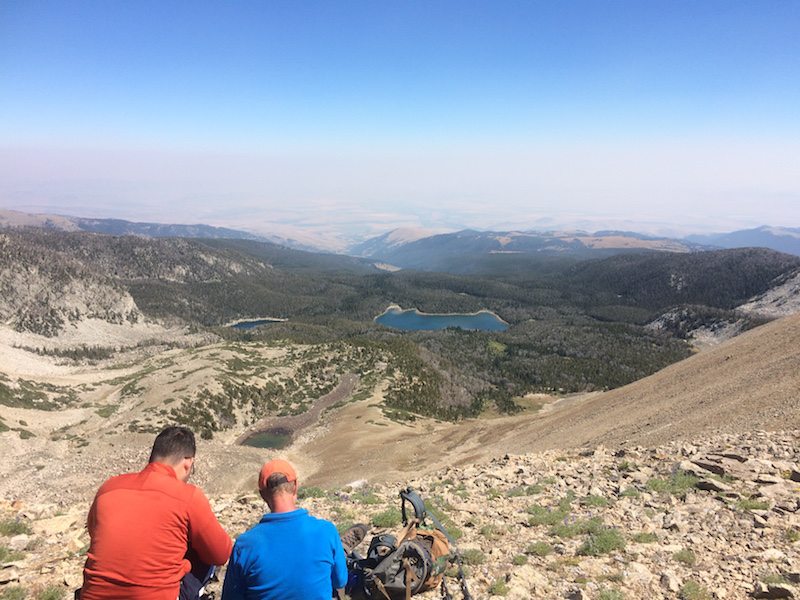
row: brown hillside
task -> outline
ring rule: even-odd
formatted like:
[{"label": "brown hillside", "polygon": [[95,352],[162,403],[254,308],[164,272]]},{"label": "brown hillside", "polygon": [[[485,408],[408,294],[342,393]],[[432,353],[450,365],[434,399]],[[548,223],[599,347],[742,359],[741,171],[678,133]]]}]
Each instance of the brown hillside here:
[{"label": "brown hillside", "polygon": [[[417,472],[449,465],[468,464],[501,455],[580,446],[658,445],[675,440],[693,440],[713,433],[800,429],[800,314],[773,322],[671,366],[643,380],[609,392],[560,401],[551,411],[486,420],[475,420],[456,424],[424,423],[412,427],[393,424],[382,428],[370,427],[363,407],[355,405],[340,411],[324,434],[294,449],[295,458],[306,464],[315,482],[329,485],[363,478],[373,480],[406,477]],[[390,452],[375,452],[376,448],[391,448]]]},{"label": "brown hillside", "polygon": [[513,434],[513,442],[524,446],[526,450],[579,445],[660,444],[674,440],[694,438],[714,432],[744,432],[756,429],[776,430],[800,428],[800,314],[779,320],[746,333],[715,348],[691,357],[630,385],[595,396],[584,402],[527,425]]}]

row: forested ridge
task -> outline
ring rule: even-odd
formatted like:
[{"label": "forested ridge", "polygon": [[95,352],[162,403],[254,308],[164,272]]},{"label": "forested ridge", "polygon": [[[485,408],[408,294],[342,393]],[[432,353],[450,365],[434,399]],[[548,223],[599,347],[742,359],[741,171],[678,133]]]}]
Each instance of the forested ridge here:
[{"label": "forested ridge", "polygon": [[[91,294],[108,295],[109,289],[134,301],[117,321],[142,317],[214,329],[220,336],[241,340],[288,340],[306,343],[342,342],[353,346],[373,346],[390,356],[394,375],[386,401],[397,409],[449,418],[477,414],[490,402],[507,411],[515,410],[514,398],[530,392],[575,392],[613,388],[634,381],[687,356],[691,351],[680,328],[656,331],[643,326],[670,309],[692,305],[692,323],[716,318],[769,287],[773,281],[800,267],[800,258],[762,249],[730,250],[681,254],[649,252],[614,256],[598,260],[521,262],[514,254],[492,275],[467,275],[406,271],[391,273],[379,271],[363,259],[298,251],[272,244],[242,240],[160,239],[30,230],[0,231],[0,267],[5,285],[5,321],[15,328],[54,336],[70,319],[45,323],[25,317],[23,298],[10,276],[23,271],[41,278],[42,287],[81,283],[84,305],[98,304]],[[491,309],[510,324],[509,330],[499,333],[458,331],[402,333],[376,325],[372,319],[391,303],[428,312],[468,312]],[[281,317],[289,320],[242,334],[220,326],[235,319],[261,316]],[[75,311],[74,307],[58,307],[59,298],[48,294],[46,311]]]}]

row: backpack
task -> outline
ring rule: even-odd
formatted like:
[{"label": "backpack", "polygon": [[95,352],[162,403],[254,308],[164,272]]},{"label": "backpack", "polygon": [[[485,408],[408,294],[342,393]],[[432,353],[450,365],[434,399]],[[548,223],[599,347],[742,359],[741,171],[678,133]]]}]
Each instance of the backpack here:
[{"label": "backpack", "polygon": [[[408,600],[411,596],[440,586],[450,555],[450,544],[446,535],[438,529],[420,529],[427,515],[421,498],[410,488],[400,492],[404,528],[398,535],[382,534],[373,537],[366,558],[356,561],[361,580],[354,598],[385,600]],[[414,517],[409,517],[406,512],[406,501],[414,508]]]},{"label": "backpack", "polygon": [[364,583],[367,598],[378,598],[382,600],[406,600],[412,596],[439,586],[450,555],[449,543],[444,535],[438,530],[420,530],[416,523],[412,522],[401,542],[377,563],[375,567],[365,572]]}]

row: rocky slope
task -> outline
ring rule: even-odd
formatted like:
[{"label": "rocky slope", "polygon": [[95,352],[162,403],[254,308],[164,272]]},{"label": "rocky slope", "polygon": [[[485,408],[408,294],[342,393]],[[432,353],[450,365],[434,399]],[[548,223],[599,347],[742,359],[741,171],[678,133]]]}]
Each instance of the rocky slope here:
[{"label": "rocky slope", "polygon": [[55,260],[52,254],[32,245],[16,234],[2,233],[0,237],[0,321],[18,331],[28,331],[47,336],[55,336],[68,326],[89,319],[95,319],[117,324],[138,322],[142,316],[130,294],[110,278],[71,258]]},{"label": "rocky slope", "polygon": [[[396,491],[409,483],[417,489],[455,537],[467,567],[469,584],[475,598],[666,598],[799,598],[800,576],[800,431],[722,436],[652,448],[605,449],[506,456],[475,465],[444,469],[430,476],[372,486],[357,483],[338,489],[305,488],[302,505],[344,527],[357,520],[371,523],[371,534],[395,528],[399,519]],[[72,505],[46,504],[12,496],[1,501],[3,564],[0,574],[0,595],[26,594],[33,598],[44,590],[59,598],[79,584],[87,537],[82,525],[90,498]],[[265,508],[255,493],[213,495],[211,503],[227,530],[235,536],[253,524]],[[455,580],[450,578],[452,593],[459,598]],[[437,598],[439,593],[429,592],[421,598]]]},{"label": "rocky slope", "polygon": [[780,278],[769,290],[739,307],[739,309],[747,313],[766,316],[772,318],[778,318],[800,312],[800,270]]}]

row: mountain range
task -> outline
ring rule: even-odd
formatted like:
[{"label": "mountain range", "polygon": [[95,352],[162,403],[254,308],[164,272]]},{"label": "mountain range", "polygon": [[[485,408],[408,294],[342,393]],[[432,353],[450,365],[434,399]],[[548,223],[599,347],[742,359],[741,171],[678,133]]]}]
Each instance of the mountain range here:
[{"label": "mountain range", "polygon": [[[543,231],[535,230],[481,231],[466,229],[454,232],[445,232],[423,228],[402,227],[347,245],[345,253],[352,256],[371,258],[387,267],[466,272],[471,268],[463,266],[470,261],[478,261],[477,270],[490,269],[498,263],[492,256],[499,254],[516,254],[526,258],[539,257],[598,257],[633,251],[689,252],[718,248],[762,247],[800,256],[800,228],[763,226],[756,228],[723,233],[689,235],[683,238],[658,237],[630,231],[606,230],[591,232],[580,230]],[[339,244],[335,250],[323,243],[265,232],[256,233],[237,229],[200,224],[193,225],[137,222],[119,219],[90,218],[50,214],[32,214],[14,210],[0,209],[0,227],[36,227],[67,231],[82,231],[115,235],[135,235],[147,237],[174,237],[268,241],[292,248],[314,252],[342,252]]]},{"label": "mountain range", "polygon": [[199,224],[170,224],[146,222],[137,222],[119,219],[103,218],[89,218],[51,214],[33,214],[12,210],[0,209],[0,227],[16,228],[21,227],[32,227],[71,232],[79,231],[121,236],[130,235],[155,238],[172,237],[216,239],[240,239],[272,242],[303,249],[314,249],[302,243],[272,235],[260,235],[236,229]]},{"label": "mountain range", "polygon": [[723,248],[752,247],[764,247],[791,254],[800,255],[800,228],[763,226],[757,228],[742,230],[726,233],[703,235],[693,235],[687,236],[687,240],[698,244],[711,245]]},{"label": "mountain range", "polygon": [[515,269],[526,263],[546,263],[564,259],[570,261],[604,257],[622,253],[647,251],[685,253],[708,248],[699,244],[664,238],[657,238],[629,232],[603,231],[594,233],[580,232],[526,232],[522,231],[490,232],[465,230],[417,238],[409,238],[392,231],[350,248],[352,254],[371,258],[402,268],[459,273],[497,272],[498,270]]}]

